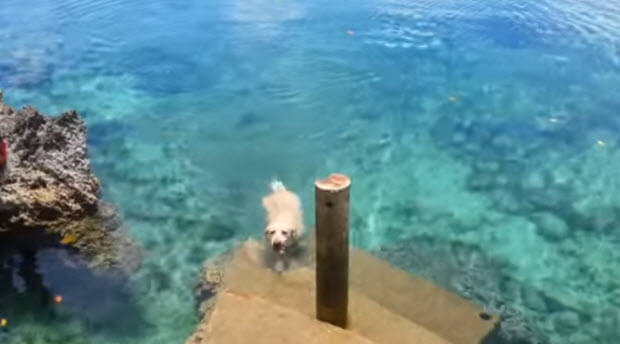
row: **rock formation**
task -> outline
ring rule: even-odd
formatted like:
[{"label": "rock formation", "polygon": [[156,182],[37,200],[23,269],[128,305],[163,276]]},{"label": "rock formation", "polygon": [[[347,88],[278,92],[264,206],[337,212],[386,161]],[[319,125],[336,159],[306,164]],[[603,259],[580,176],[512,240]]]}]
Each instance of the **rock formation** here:
[{"label": "rock formation", "polygon": [[9,152],[6,165],[0,169],[0,239],[2,247],[13,242],[24,242],[23,237],[36,238],[43,247],[51,244],[72,246],[90,258],[93,266],[134,268],[138,260],[137,249],[124,234],[115,209],[100,200],[100,183],[92,172],[88,156],[86,140],[86,124],[75,111],[66,112],[56,117],[46,117],[30,106],[17,111],[2,102],[2,96],[0,92],[0,134],[8,142]]}]

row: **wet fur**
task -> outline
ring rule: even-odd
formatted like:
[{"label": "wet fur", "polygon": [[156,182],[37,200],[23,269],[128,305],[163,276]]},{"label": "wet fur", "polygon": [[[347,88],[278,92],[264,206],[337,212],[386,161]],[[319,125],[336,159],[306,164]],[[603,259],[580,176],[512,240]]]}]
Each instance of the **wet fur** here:
[{"label": "wet fur", "polygon": [[267,264],[279,272],[293,267],[296,261],[300,260],[305,255],[304,250],[300,242],[304,231],[303,214],[301,203],[298,196],[294,193],[290,191],[279,181],[274,181],[271,185],[271,192],[262,199],[262,204],[265,211],[266,220],[267,224],[264,230],[265,239],[269,247],[266,251],[266,256]]}]

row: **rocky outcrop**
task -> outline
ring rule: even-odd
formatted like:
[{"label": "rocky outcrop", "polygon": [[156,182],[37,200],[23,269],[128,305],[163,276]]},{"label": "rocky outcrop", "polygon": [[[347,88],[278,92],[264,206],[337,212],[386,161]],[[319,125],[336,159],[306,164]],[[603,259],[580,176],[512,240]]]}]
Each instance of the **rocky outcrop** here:
[{"label": "rocky outcrop", "polygon": [[137,249],[124,235],[121,224],[114,209],[100,200],[100,183],[91,171],[86,142],[86,124],[74,110],[55,117],[46,117],[30,106],[17,111],[2,103],[0,94],[0,134],[9,142],[9,153],[7,163],[0,171],[0,236],[7,238],[17,238],[33,231],[42,231],[47,235],[55,237],[58,244],[71,246],[91,257],[95,266],[117,266],[128,262],[137,263]]}]

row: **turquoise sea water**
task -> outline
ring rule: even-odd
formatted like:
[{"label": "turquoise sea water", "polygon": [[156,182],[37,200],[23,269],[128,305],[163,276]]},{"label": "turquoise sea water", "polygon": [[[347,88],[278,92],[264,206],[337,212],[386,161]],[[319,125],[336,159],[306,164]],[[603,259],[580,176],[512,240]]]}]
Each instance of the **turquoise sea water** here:
[{"label": "turquoise sea water", "polygon": [[620,343],[620,112],[620,9],[614,1],[367,0],[343,3],[289,0],[73,1],[3,0],[0,9],[0,84],[7,103],[17,108],[30,103],[49,115],[76,108],[89,124],[90,153],[95,171],[102,181],[104,198],[118,206],[131,237],[145,248],[144,264],[128,283],[68,265],[59,252],[40,252],[37,269],[50,293],[63,293],[64,303],[52,306],[32,300],[32,291],[16,286],[16,297],[0,297],[0,317],[8,317],[11,326],[0,332],[0,343],[183,343],[198,321],[192,290],[202,262],[249,236],[260,237],[263,223],[260,200],[272,178],[280,178],[305,200],[307,223],[312,223],[312,180],[338,170],[353,177],[352,242],[413,273],[423,275],[504,317],[499,343]]}]

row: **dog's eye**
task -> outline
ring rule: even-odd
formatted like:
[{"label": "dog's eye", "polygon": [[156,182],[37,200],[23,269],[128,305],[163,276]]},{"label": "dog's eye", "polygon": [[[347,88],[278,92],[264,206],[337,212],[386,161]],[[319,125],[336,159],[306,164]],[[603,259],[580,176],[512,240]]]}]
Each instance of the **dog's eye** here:
[{"label": "dog's eye", "polygon": [[286,236],[290,233],[286,230],[283,230],[282,233],[285,237]]},{"label": "dog's eye", "polygon": [[270,235],[274,235],[275,234],[275,230],[271,230],[267,233]]}]

